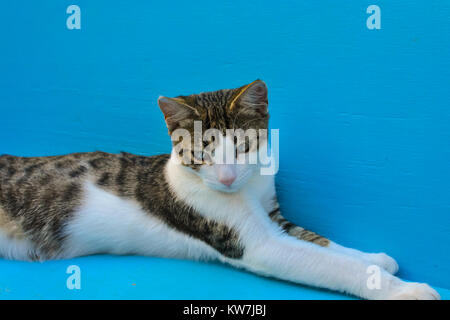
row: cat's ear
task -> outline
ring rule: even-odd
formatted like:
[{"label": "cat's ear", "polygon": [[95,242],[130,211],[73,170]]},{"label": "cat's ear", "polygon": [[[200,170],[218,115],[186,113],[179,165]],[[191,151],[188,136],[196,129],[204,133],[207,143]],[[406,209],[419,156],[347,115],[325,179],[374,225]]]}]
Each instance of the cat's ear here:
[{"label": "cat's ear", "polygon": [[268,113],[268,90],[266,85],[262,80],[257,80],[241,88],[239,92],[230,105],[230,109],[232,110],[235,108],[246,108],[255,111],[260,114],[264,115]]},{"label": "cat's ear", "polygon": [[158,104],[160,108],[164,115],[167,126],[170,133],[179,126],[180,121],[184,120],[195,115],[197,115],[197,111],[193,108],[185,103],[182,99],[178,98],[169,98],[161,96],[158,99]]}]

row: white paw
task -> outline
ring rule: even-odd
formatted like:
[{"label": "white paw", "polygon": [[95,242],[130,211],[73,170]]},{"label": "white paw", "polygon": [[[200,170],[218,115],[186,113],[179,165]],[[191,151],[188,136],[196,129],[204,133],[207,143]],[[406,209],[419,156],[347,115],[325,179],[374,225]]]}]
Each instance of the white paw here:
[{"label": "white paw", "polygon": [[431,287],[424,283],[411,283],[405,282],[399,287],[393,290],[393,294],[387,299],[394,300],[440,300],[440,295]]},{"label": "white paw", "polygon": [[392,274],[398,273],[399,267],[396,261],[391,257],[384,253],[369,253],[367,259],[368,261],[384,269],[388,272]]}]

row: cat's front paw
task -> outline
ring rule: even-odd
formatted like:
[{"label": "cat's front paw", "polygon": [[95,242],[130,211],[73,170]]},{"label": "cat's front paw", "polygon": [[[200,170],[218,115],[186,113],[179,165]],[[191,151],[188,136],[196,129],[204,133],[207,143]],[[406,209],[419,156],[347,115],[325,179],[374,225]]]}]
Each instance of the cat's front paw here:
[{"label": "cat's front paw", "polygon": [[398,273],[399,267],[396,261],[391,257],[384,253],[369,253],[367,259],[371,263],[375,264],[384,269],[388,272],[392,274]]},{"label": "cat's front paw", "polygon": [[394,292],[387,298],[390,300],[441,300],[440,296],[437,291],[432,288],[428,285],[424,283],[413,283],[405,282],[399,287],[392,291]]}]

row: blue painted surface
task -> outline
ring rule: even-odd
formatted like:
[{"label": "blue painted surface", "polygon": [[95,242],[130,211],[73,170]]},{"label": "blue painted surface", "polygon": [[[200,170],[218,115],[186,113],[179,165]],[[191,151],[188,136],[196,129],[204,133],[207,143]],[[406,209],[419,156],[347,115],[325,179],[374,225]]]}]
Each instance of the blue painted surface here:
[{"label": "blue painted surface", "polygon": [[[68,261],[50,261],[42,264],[36,263],[0,261],[2,272],[0,279],[0,297],[8,299],[22,298],[29,299],[94,299],[100,297],[104,299],[349,299],[350,297],[323,290],[319,290],[275,280],[263,278],[246,272],[237,270],[218,264],[208,264],[179,260],[131,256],[127,257],[110,256],[81,257]],[[79,266],[81,271],[81,289],[67,290],[66,281],[67,277],[66,270],[72,264]],[[24,278],[31,271],[34,276]]]},{"label": "blue painted surface", "polygon": [[[240,270],[233,269],[221,264],[208,264],[189,261],[133,256],[105,256],[85,257],[63,261],[50,261],[43,263],[35,263],[0,260],[0,298],[5,299],[161,299],[253,299],[322,300],[333,300],[356,299],[350,296],[262,277]],[[65,272],[70,265],[75,265],[79,266],[81,273],[80,289],[67,290],[66,282],[69,275]],[[450,299],[450,290],[435,287],[443,299]]]},{"label": "blue painted surface", "polygon": [[[415,1],[338,2],[334,1],[300,2],[247,1],[243,3],[207,1],[184,2],[142,1],[28,1],[3,2],[0,12],[0,152],[28,156],[63,154],[71,152],[101,150],[112,152],[125,151],[147,155],[169,151],[169,140],[156,100],[159,94],[171,96],[238,86],[259,78],[267,82],[270,92],[271,127],[280,129],[281,168],[277,180],[282,208],[288,218],[346,245],[369,251],[385,251],[396,258],[401,266],[401,277],[450,289],[450,146],[450,3],[446,1]],[[66,29],[66,7],[74,2],[82,8],[82,30]],[[379,4],[382,14],[382,30],[367,30],[365,9],[371,4]],[[187,263],[159,269],[153,276],[168,281],[179,272],[193,272],[193,264]],[[108,260],[88,258],[85,274],[109,267]],[[63,266],[55,264],[31,264],[25,270],[31,274],[47,274],[43,266]],[[223,268],[199,267],[211,277],[220,277],[230,271]],[[0,280],[16,268],[17,263],[1,261]],[[113,263],[133,266],[135,259],[117,259]],[[49,288],[39,287],[50,297],[56,286],[49,283]],[[110,282],[127,280],[118,271]],[[163,296],[173,294],[166,286],[157,292]],[[214,291],[218,298],[228,294],[226,289]],[[282,290],[270,291],[271,297],[283,296]],[[189,294],[202,296],[201,292],[191,289]],[[17,287],[17,294],[32,294]],[[107,288],[89,293],[106,294]],[[61,282],[66,275],[57,274]]]}]

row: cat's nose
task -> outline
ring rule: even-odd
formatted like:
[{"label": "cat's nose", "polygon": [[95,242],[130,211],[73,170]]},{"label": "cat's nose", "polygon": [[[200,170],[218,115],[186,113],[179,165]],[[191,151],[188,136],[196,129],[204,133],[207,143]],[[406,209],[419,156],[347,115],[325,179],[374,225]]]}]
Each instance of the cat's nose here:
[{"label": "cat's nose", "polygon": [[217,174],[219,182],[229,187],[236,179],[236,170],[234,166],[233,165],[219,164],[221,165],[216,165],[217,170]]},{"label": "cat's nose", "polygon": [[236,178],[235,177],[231,177],[229,178],[219,179],[220,182],[225,185],[229,187],[234,182]]}]

